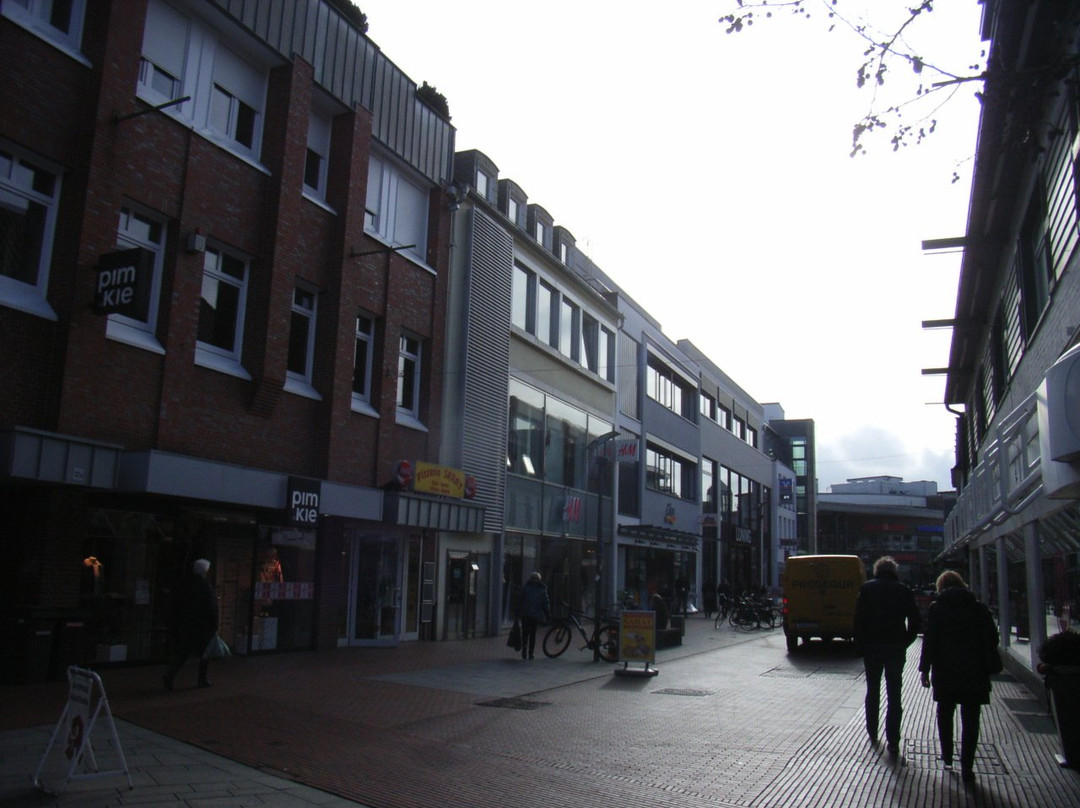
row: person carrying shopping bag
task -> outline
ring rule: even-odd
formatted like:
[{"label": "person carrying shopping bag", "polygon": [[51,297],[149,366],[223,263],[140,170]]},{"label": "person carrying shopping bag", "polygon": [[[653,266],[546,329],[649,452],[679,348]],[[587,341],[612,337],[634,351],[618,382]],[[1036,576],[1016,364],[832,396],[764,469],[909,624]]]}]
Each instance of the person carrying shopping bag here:
[{"label": "person carrying shopping bag", "polygon": [[998,631],[989,608],[977,600],[959,573],[947,569],[936,580],[936,600],[929,606],[919,668],[923,688],[933,688],[933,698],[937,705],[937,721],[942,760],[946,768],[952,769],[954,748],[954,714],[959,704],[962,726],[960,761],[962,781],[967,784],[975,782],[974,761],[979,736],[981,705],[988,704],[991,691],[991,675],[1001,671],[1002,665],[998,647]]}]

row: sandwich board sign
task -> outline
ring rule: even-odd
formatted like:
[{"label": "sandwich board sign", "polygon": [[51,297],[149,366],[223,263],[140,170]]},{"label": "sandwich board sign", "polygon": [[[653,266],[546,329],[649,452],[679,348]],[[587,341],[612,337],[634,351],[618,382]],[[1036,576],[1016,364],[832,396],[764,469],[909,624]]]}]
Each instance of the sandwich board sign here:
[{"label": "sandwich board sign", "polygon": [[[114,776],[122,774],[126,776],[129,789],[134,787],[101,679],[95,671],[71,665],[68,669],[68,700],[46,747],[33,778],[34,785],[49,793],[59,793],[72,781]],[[118,757],[119,768],[101,771],[91,743],[100,718],[104,729],[108,730],[113,753]],[[63,770],[62,779],[55,785],[44,783],[43,772],[47,770],[54,773],[58,769]]]}]

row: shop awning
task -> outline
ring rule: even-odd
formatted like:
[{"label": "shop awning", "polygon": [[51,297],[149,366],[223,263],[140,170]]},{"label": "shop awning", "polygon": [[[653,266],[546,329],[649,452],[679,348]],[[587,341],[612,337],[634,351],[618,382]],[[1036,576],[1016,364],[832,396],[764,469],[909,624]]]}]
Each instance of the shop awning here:
[{"label": "shop awning", "polygon": [[121,446],[22,427],[15,427],[0,434],[0,477],[9,477],[98,488],[113,489],[117,484]]},{"label": "shop awning", "polygon": [[698,534],[650,525],[619,525],[617,533],[621,536],[631,538],[636,542],[682,550],[698,551],[702,539]]},{"label": "shop awning", "polygon": [[401,491],[385,492],[383,521],[388,524],[458,532],[473,533],[483,532],[485,511],[484,507],[475,504]]}]

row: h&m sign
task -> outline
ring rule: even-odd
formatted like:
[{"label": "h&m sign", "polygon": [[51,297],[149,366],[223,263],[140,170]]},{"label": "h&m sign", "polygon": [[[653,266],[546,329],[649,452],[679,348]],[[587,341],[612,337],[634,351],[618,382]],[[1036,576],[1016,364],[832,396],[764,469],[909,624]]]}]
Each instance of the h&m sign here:
[{"label": "h&m sign", "polygon": [[149,312],[150,288],[153,276],[154,253],[142,248],[134,248],[102,255],[98,263],[94,299],[94,310],[96,314],[118,314],[138,320],[146,320]]},{"label": "h&m sign", "polygon": [[288,504],[287,523],[291,526],[313,528],[317,528],[320,503],[321,483],[317,480],[295,477],[290,477],[287,492]]}]

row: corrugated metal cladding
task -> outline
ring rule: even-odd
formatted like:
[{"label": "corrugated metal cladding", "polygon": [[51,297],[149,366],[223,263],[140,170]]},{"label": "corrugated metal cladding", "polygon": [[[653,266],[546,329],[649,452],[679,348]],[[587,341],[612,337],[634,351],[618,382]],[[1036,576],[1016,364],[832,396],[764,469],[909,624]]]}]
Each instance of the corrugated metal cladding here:
[{"label": "corrugated metal cladding", "polygon": [[451,178],[455,138],[455,129],[416,97],[416,84],[338,11],[323,0],[210,0],[289,61],[297,53],[314,67],[314,81],[350,107],[359,104],[372,112],[374,136],[436,184],[441,184]]},{"label": "corrugated metal cladding", "polygon": [[463,461],[465,469],[477,477],[478,489],[476,500],[485,506],[485,530],[502,532],[505,475],[501,473],[506,461],[506,442],[508,417],[509,339],[511,328],[511,292],[513,257],[513,240],[504,227],[476,208],[469,210],[465,259],[471,268],[466,356],[466,376]]}]

